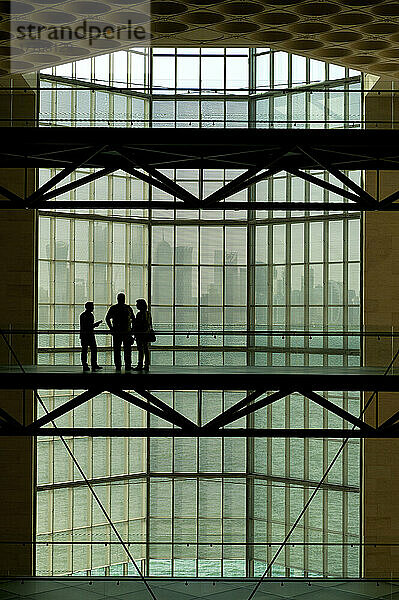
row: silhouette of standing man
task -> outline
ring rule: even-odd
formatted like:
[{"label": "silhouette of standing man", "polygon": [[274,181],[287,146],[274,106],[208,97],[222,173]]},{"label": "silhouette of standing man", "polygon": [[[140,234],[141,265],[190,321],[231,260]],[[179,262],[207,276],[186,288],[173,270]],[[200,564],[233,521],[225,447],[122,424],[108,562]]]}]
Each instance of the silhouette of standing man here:
[{"label": "silhouette of standing man", "polygon": [[103,369],[97,363],[97,346],[94,332],[94,328],[98,327],[102,321],[94,322],[94,314],[93,316],[94,306],[93,302],[86,302],[85,307],[86,310],[80,315],[80,337],[82,349],[81,354],[81,360],[84,372],[90,370],[88,363],[88,349],[90,346],[91,354],[91,363],[93,372],[94,371]]},{"label": "silhouette of standing man", "polygon": [[125,294],[121,293],[117,297],[117,304],[111,306],[106,315],[106,321],[113,335],[113,346],[115,367],[117,371],[121,371],[121,347],[123,342],[124,354],[125,370],[131,370],[132,333],[134,326],[135,317],[132,308],[125,303]]}]

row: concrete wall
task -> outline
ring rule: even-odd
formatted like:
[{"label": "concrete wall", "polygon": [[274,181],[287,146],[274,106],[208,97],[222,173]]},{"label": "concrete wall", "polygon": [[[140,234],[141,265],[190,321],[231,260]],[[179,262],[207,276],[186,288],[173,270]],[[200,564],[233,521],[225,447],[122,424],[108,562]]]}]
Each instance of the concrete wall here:
[{"label": "concrete wall", "polygon": [[[399,331],[399,212],[364,213],[364,324],[367,331]],[[399,543],[399,440],[367,440],[364,444],[363,479],[363,514],[364,542],[390,544]],[[368,577],[399,577],[399,547],[391,546],[374,547],[365,545],[363,559],[364,575]],[[368,127],[377,127],[373,120],[386,119],[391,120],[399,119],[399,93],[378,95],[378,89],[391,89],[391,82],[379,80],[366,98],[365,111]],[[364,345],[364,365],[386,367],[399,345],[399,340],[368,338]],[[382,199],[399,188],[399,172],[381,172],[377,183],[377,172],[366,173],[366,189],[375,197]],[[367,420],[372,423],[385,420],[398,410],[399,394],[379,394],[377,415],[375,398],[367,413]],[[371,393],[365,395],[365,402],[370,397]],[[399,371],[399,358],[395,365]]]},{"label": "concrete wall", "polygon": [[[0,542],[9,541],[29,542],[26,546],[0,543],[0,575],[33,575],[34,563],[34,549],[31,543],[34,539],[34,505],[35,493],[34,444],[32,438],[0,437],[0,499],[1,513]],[[35,276],[36,216],[34,211],[1,209],[0,214],[0,325],[1,329],[15,328],[32,329],[35,325]],[[31,119],[35,116],[36,102],[34,93],[11,93],[3,88],[0,92],[0,117],[2,126],[10,126],[10,135],[18,135],[18,126],[34,125]],[[0,390],[0,406],[21,422],[31,420],[34,412],[33,397],[30,392]],[[0,184],[21,196],[35,189],[35,170],[13,169],[0,169]],[[10,340],[19,360],[25,364],[32,364],[35,360],[33,335],[19,336],[11,335]],[[2,338],[0,336],[0,365],[15,364]],[[21,77],[15,84],[24,83]]]}]

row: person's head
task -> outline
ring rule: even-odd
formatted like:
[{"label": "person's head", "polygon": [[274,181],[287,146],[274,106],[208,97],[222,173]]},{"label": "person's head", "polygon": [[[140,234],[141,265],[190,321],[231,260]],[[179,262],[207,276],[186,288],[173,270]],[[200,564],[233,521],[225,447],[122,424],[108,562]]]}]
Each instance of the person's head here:
[{"label": "person's head", "polygon": [[141,298],[142,299],[137,299],[136,304],[137,309],[140,311],[146,311],[147,309],[147,304],[146,300]]},{"label": "person's head", "polygon": [[94,308],[94,303],[90,301],[89,301],[85,303],[85,309],[89,312],[93,312]]},{"label": "person's head", "polygon": [[119,293],[117,296],[117,300],[118,304],[124,304],[125,302],[125,294],[123,293]]}]

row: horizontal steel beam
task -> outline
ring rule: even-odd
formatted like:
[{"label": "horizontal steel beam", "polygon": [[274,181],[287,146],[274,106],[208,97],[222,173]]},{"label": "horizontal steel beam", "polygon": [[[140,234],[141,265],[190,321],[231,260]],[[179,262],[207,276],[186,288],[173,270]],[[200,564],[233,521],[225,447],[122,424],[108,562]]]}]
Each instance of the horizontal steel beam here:
[{"label": "horizontal steel beam", "polygon": [[[143,163],[153,168],[220,168],[248,170],[255,166],[271,164],[287,148],[293,148],[284,158],[284,163],[295,168],[320,170],[320,162],[340,170],[377,169],[398,170],[398,130],[340,130],[250,129],[234,128],[218,129],[208,128],[171,130],[159,128],[112,128],[106,127],[42,128],[39,135],[33,136],[31,128],[21,127],[19,136],[9,136],[9,128],[0,128],[7,143],[3,145],[0,154],[4,167],[46,167],[63,168],[82,161],[82,155],[92,148],[94,152],[106,143],[109,147],[84,162],[86,167],[93,168],[103,168],[108,160],[114,160],[118,151],[128,156],[139,156]],[[301,148],[305,148],[310,155],[305,156]]]},{"label": "horizontal steel beam", "polygon": [[[269,210],[312,211],[345,211],[362,212],[371,210],[365,206],[358,205],[353,202],[240,202],[230,201],[232,202],[222,202],[208,206],[202,206],[200,202],[196,205],[190,205],[181,201],[176,202],[168,201],[99,201],[95,200],[91,201],[58,201],[38,203],[34,208],[57,209],[55,210],[68,209],[137,209],[148,210],[152,209],[171,210],[244,210]],[[399,210],[399,204],[375,210]],[[9,205],[5,202],[0,202],[0,208],[9,208]]]},{"label": "horizontal steel beam", "polygon": [[19,436],[46,437],[59,436],[72,437],[76,436],[93,437],[140,437],[144,438],[161,437],[183,437],[226,438],[230,437],[251,438],[331,438],[345,439],[350,438],[357,439],[380,438],[399,438],[399,431],[381,430],[374,429],[369,431],[346,429],[275,429],[235,428],[215,430],[200,428],[193,434],[192,430],[173,428],[142,428],[78,427],[74,428],[62,427],[56,428],[43,428],[32,431],[26,428],[6,429],[0,429],[0,436]]},{"label": "horizontal steel beam", "polygon": [[0,389],[67,389],[86,390],[90,388],[124,390],[148,390],[243,390],[247,391],[266,390],[270,392],[286,389],[300,390],[305,395],[312,391],[354,391],[399,392],[399,373],[385,374],[384,369],[376,367],[255,367],[248,366],[238,367],[208,367],[202,366],[182,367],[176,366],[170,367],[154,366],[147,372],[117,372],[111,367],[105,367],[101,372],[85,373],[80,368],[71,366],[26,366],[23,373],[19,367],[0,367]]},{"label": "horizontal steel beam", "polygon": [[[23,128],[17,139],[10,138],[6,129],[3,133],[7,143],[0,155],[3,168],[51,168],[62,170],[32,194],[29,198],[21,199],[11,191],[0,187],[1,207],[25,208],[54,207],[48,201],[119,169],[178,198],[182,202],[106,201],[60,201],[54,208],[174,209],[243,210],[337,211],[398,210],[399,191],[394,191],[390,196],[379,202],[341,171],[378,170],[398,170],[398,132],[369,130],[350,131],[342,130],[285,130],[227,129],[215,131],[204,129],[174,129],[172,140],[168,130],[143,128],[131,130],[120,128],[80,128],[63,128],[62,137],[56,128],[43,128],[38,136],[30,136],[31,131]],[[225,198],[279,172],[286,172],[354,201],[349,203],[287,202],[220,202]],[[203,200],[163,173],[163,169],[194,169],[202,173],[205,169],[228,169],[242,173]],[[99,170],[55,189],[50,189],[78,168]],[[314,171],[328,171],[341,182],[342,187],[314,176]],[[24,139],[23,151],[20,144],[20,138]]]},{"label": "horizontal steel beam", "polygon": [[[281,337],[283,339],[290,337],[368,337],[372,337],[376,338],[385,337],[392,338],[399,337],[399,331],[319,331],[314,331],[306,329],[302,331],[298,330],[282,330],[242,329],[236,330],[232,329],[216,330],[190,330],[166,329],[161,331],[157,330],[157,336],[169,335],[184,336],[226,336],[237,335],[244,336],[248,335]],[[44,328],[36,329],[22,329],[18,328],[14,329],[0,329],[0,334],[8,335],[23,334],[53,335],[66,334],[72,334],[79,335],[79,330],[71,328],[69,329]],[[99,335],[111,334],[110,329],[101,329],[97,328],[95,332]]]}]

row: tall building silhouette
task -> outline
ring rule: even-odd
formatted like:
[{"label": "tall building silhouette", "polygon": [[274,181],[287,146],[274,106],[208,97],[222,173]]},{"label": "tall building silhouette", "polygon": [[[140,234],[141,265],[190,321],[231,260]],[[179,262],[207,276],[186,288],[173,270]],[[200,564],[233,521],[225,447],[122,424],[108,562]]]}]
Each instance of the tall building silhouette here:
[{"label": "tall building silhouette", "polygon": [[184,268],[177,267],[175,273],[175,296],[177,304],[186,304],[190,305],[193,304],[193,287],[194,267],[192,266],[193,247],[187,246],[177,246],[175,252],[176,264],[184,266]]},{"label": "tall building silhouette", "polygon": [[157,265],[153,272],[152,289],[153,304],[171,304],[173,301],[173,289],[171,283],[172,283],[173,271],[172,261],[173,257],[173,250],[170,244],[163,239],[155,247],[153,259],[154,264]]}]

